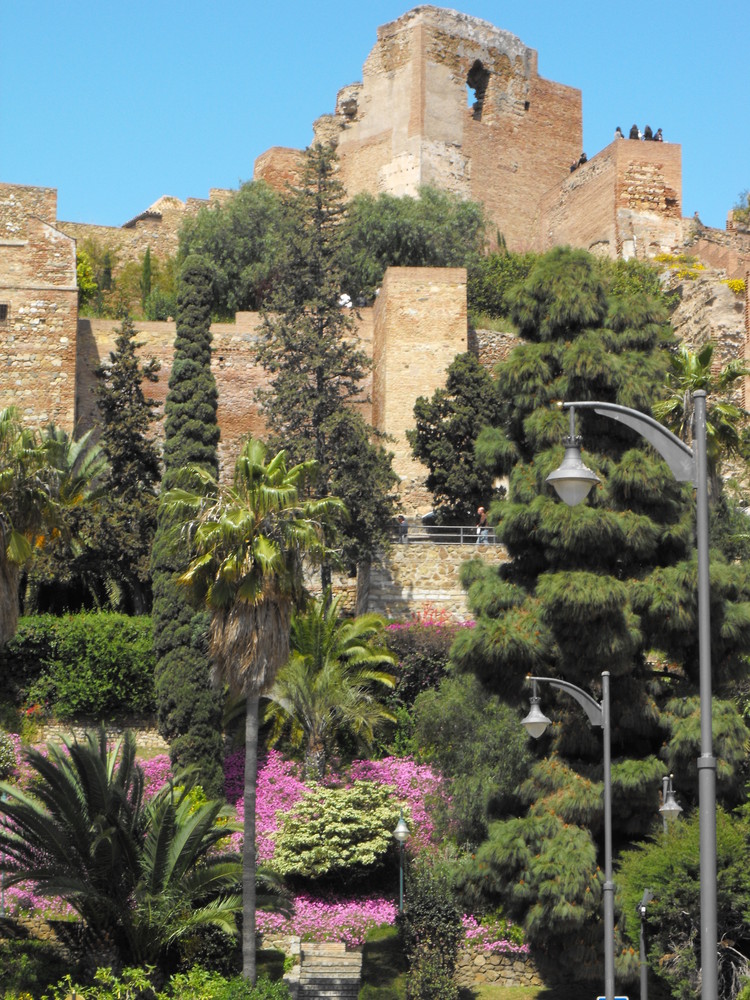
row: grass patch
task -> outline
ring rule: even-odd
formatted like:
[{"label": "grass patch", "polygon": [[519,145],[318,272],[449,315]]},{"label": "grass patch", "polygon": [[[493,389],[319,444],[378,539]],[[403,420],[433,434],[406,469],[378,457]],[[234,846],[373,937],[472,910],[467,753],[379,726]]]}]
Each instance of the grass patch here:
[{"label": "grass patch", "polygon": [[405,996],[406,974],[406,960],[402,950],[398,932],[395,927],[385,925],[373,929],[368,934],[363,948],[362,985],[359,995],[359,1000],[402,1000]]}]

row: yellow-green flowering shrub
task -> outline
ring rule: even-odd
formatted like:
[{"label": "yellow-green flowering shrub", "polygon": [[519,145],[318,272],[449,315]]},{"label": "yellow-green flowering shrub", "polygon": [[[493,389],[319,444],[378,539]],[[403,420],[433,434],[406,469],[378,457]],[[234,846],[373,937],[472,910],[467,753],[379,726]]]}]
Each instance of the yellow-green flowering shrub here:
[{"label": "yellow-green flowering shrub", "polygon": [[348,879],[359,869],[370,868],[382,859],[392,842],[392,832],[399,818],[399,803],[394,796],[394,790],[386,786],[359,780],[346,787],[333,788],[320,786],[307,793],[286,817],[274,835],[276,844],[271,867],[282,876],[317,878],[345,871]]}]

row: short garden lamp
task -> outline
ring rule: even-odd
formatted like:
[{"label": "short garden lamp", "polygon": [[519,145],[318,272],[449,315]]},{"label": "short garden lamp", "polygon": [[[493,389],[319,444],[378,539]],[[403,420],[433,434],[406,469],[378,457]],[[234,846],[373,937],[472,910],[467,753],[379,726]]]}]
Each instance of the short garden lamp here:
[{"label": "short garden lamp", "polygon": [[672,784],[673,778],[673,774],[668,776],[664,776],[662,780],[662,804],[659,810],[663,819],[664,832],[666,832],[668,823],[677,818],[683,810],[677,801]]},{"label": "short garden lamp", "polygon": [[409,829],[401,813],[397,824],[393,834],[394,839],[399,843],[399,913],[403,913],[403,906],[404,864],[404,845],[410,835]]}]

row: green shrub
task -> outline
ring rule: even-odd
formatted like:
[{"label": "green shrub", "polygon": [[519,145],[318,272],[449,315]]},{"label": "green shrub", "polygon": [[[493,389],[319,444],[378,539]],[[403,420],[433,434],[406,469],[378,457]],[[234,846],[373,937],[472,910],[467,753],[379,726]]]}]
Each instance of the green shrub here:
[{"label": "green shrub", "polygon": [[63,955],[60,950],[49,943],[27,938],[15,939],[0,939],[0,996],[9,997],[38,996],[70,968],[70,960]]},{"label": "green shrub", "polygon": [[445,968],[438,955],[432,952],[420,954],[409,970],[406,981],[406,1000],[457,1000],[459,991],[452,978],[452,974]]},{"label": "green shrub", "polygon": [[131,617],[122,614],[95,612],[60,617],[45,615],[21,619],[18,632],[3,654],[2,662],[17,689],[17,695],[30,703],[43,705],[60,719],[82,714],[98,718],[130,713],[151,713],[154,709],[153,677],[154,673],[151,621],[147,616]]},{"label": "green shrub", "polygon": [[460,945],[464,934],[460,910],[445,873],[424,862],[414,864],[409,873],[405,895],[405,910],[397,919],[409,965],[406,987],[407,1000],[452,1000],[458,995],[452,981]]},{"label": "green shrub", "polygon": [[7,733],[0,731],[0,780],[6,780],[13,772],[17,764],[17,758],[14,745]]},{"label": "green shrub", "polygon": [[104,968],[98,969],[93,984],[85,986],[74,983],[70,974],[61,979],[42,1000],[66,1000],[73,996],[88,1000],[142,1000],[148,996],[159,1000],[289,1000],[290,994],[287,985],[283,981],[273,982],[261,976],[255,986],[241,976],[226,978],[217,973],[208,971],[197,965],[187,972],[175,974],[162,992],[155,993],[148,971],[141,968],[125,968],[119,976]]},{"label": "green shrub", "polygon": [[284,821],[276,836],[276,845],[272,866],[280,875],[288,877],[319,878],[345,872],[348,880],[365,871],[384,857],[393,840],[391,832],[398,818],[398,805],[391,788],[365,781],[356,781],[350,787],[328,788],[321,786],[306,794]]}]

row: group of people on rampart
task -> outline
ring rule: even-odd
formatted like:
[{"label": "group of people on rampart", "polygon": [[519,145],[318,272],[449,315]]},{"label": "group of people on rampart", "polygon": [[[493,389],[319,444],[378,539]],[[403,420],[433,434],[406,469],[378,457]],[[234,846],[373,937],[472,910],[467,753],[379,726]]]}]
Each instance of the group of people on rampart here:
[{"label": "group of people on rampart", "polygon": [[[633,124],[627,137],[632,140],[638,140],[664,142],[662,128],[658,128],[654,133],[648,124],[642,133],[637,124]],[[619,126],[617,126],[614,135],[615,140],[624,138],[624,134]]]}]

